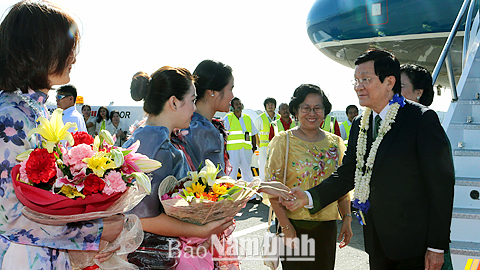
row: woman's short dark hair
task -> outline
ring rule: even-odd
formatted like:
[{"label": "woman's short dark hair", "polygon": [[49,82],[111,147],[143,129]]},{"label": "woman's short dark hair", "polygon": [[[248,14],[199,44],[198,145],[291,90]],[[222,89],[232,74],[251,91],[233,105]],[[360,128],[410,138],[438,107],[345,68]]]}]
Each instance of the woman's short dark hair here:
[{"label": "woman's short dark hair", "polygon": [[361,54],[359,57],[357,57],[354,63],[356,66],[369,61],[374,61],[374,72],[379,78],[383,84],[385,78],[389,76],[394,76],[396,80],[393,89],[392,89],[395,94],[401,94],[400,69],[400,64],[396,57],[390,52],[385,50],[374,48],[370,48],[370,49]]},{"label": "woman's short dark hair", "polygon": [[195,83],[197,98],[198,100],[203,98],[205,96],[206,90],[221,91],[223,90],[233,76],[231,67],[218,61],[210,60],[204,60],[196,67],[193,74],[195,77]]},{"label": "woman's short dark hair", "polygon": [[425,68],[419,65],[407,63],[400,66],[400,72],[405,73],[410,80],[413,86],[413,90],[423,89],[422,95],[418,101],[421,105],[429,106],[432,104],[434,96],[434,92],[433,88],[432,77],[429,71]]},{"label": "woman's short dark hair", "polygon": [[100,111],[103,109],[107,110],[106,111],[106,120],[110,120],[109,111],[105,106],[101,106],[101,108],[100,106],[97,112],[97,117],[96,122],[98,123],[102,122],[103,119],[101,115],[100,116]]},{"label": "woman's short dark hair", "polygon": [[116,110],[112,110],[110,113],[110,119],[112,119],[114,115],[114,114],[118,114],[120,117],[120,115],[119,111]]},{"label": "woman's short dark hair", "polygon": [[144,100],[144,110],[147,114],[158,115],[162,112],[165,104],[171,96],[175,96],[178,100],[183,100],[189,91],[192,84],[195,80],[193,75],[188,70],[184,68],[165,66],[151,74],[151,78],[144,72],[137,72],[134,76],[131,83],[131,95],[133,99],[137,101]]},{"label": "woman's short dark hair", "polygon": [[87,107],[91,110],[91,106],[86,104],[84,104],[81,109],[83,111],[84,108]]},{"label": "woman's short dark hair", "polygon": [[20,88],[24,93],[29,89],[50,89],[52,85],[49,79],[49,75],[61,75],[65,71],[70,57],[74,56],[79,40],[79,34],[77,25],[74,20],[64,9],[45,1],[32,1],[26,0],[13,5],[0,26],[0,89],[7,91],[14,91]]},{"label": "woman's short dark hair", "polygon": [[319,86],[311,84],[303,84],[296,88],[289,104],[289,113],[297,118],[298,116],[297,114],[300,104],[303,103],[308,94],[316,94],[320,96],[322,100],[322,104],[324,109],[324,116],[328,115],[331,112],[332,106],[324,92]]}]

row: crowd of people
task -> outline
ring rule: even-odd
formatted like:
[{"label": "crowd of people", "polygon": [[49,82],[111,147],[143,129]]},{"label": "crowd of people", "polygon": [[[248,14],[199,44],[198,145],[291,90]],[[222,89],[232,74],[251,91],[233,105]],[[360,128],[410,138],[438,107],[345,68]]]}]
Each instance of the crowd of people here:
[{"label": "crowd of people", "polygon": [[[141,142],[137,152],[163,163],[152,175],[152,194],[144,198],[130,213],[139,216],[144,232],[144,239],[140,247],[128,256],[128,261],[143,269],[175,269],[178,260],[165,249],[178,236],[207,238],[230,228],[234,222],[232,216],[202,225],[185,222],[166,215],[158,195],[158,187],[165,177],[172,175],[179,179],[203,166],[207,158],[219,167],[219,176],[228,175],[236,180],[240,171],[243,180],[252,182],[251,160],[255,149],[259,151],[259,173],[262,183],[258,191],[268,197],[288,246],[294,249],[300,248],[298,242],[291,240],[303,235],[315,240],[315,261],[295,261],[295,254],[287,254],[282,262],[283,269],[334,269],[336,242],[340,240],[340,247],[347,246],[353,236],[351,202],[358,210],[357,217],[364,227],[365,246],[371,269],[440,269],[449,267],[449,241],[453,199],[454,172],[449,142],[435,112],[427,108],[433,101],[432,78],[427,70],[415,64],[400,64],[392,53],[379,49],[369,49],[356,59],[353,85],[360,105],[366,108],[362,116],[354,104],[346,108],[347,120],[341,123],[330,114],[332,106],[325,92],[318,85],[304,84],[294,89],[291,100],[278,106],[275,98],[265,98],[264,111],[255,119],[244,113],[242,101],[233,95],[234,79],[232,67],[218,61],[204,60],[191,72],[185,68],[165,66],[150,74],[141,71],[134,74],[131,84],[131,97],[136,101],[142,101],[146,115],[145,123],[129,134],[118,113],[101,106],[95,118],[91,115],[92,107],[84,104],[80,113],[76,109],[77,89],[69,83],[69,73],[75,61],[80,36],[76,22],[62,7],[43,1],[22,1],[12,7],[0,26],[0,153],[1,159],[0,203],[2,207],[0,227],[0,265],[2,269],[19,269],[15,263],[28,262],[27,269],[71,269],[68,250],[100,250],[100,239],[111,243],[118,237],[123,227],[123,217],[117,215],[105,218],[56,226],[41,224],[26,218],[22,213],[23,206],[16,197],[12,184],[11,168],[18,163],[15,156],[38,145],[38,138],[27,136],[40,116],[48,118],[45,102],[53,85],[63,85],[56,90],[57,107],[63,109],[63,121],[77,123],[77,131],[84,131],[93,136],[105,129],[116,137],[115,146],[129,147],[137,141]],[[240,263],[231,261],[225,264],[216,263],[209,269],[240,269]],[[208,240],[191,251],[193,255],[199,255],[212,244]],[[218,111],[227,113],[223,119],[213,117]],[[336,220],[343,221],[337,236]],[[109,259],[104,255],[97,257],[100,261]],[[260,195],[251,202],[262,202]]]}]

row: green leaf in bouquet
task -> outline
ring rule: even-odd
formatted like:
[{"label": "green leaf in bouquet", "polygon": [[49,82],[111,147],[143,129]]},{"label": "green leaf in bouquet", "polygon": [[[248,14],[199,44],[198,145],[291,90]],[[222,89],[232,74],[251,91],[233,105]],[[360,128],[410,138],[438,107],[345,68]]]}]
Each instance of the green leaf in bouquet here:
[{"label": "green leaf in bouquet", "polygon": [[188,202],[191,202],[195,197],[193,192],[188,192],[185,188],[183,191],[183,194],[180,193],[179,195]]},{"label": "green leaf in bouquet", "polygon": [[230,196],[236,193],[241,191],[242,189],[243,188],[236,186],[234,186],[228,190],[226,194],[230,195]]},{"label": "green leaf in bouquet", "polygon": [[221,201],[225,199],[229,200],[233,200],[233,199],[230,194],[227,193],[222,195],[218,198],[218,201]]},{"label": "green leaf in bouquet", "polygon": [[122,150],[122,152],[123,156],[127,156],[132,150]]},{"label": "green leaf in bouquet", "polygon": [[149,194],[151,193],[151,183],[150,179],[146,174],[138,172],[135,172],[130,175],[134,177],[135,177],[136,180],[138,184],[138,186],[142,188]]}]

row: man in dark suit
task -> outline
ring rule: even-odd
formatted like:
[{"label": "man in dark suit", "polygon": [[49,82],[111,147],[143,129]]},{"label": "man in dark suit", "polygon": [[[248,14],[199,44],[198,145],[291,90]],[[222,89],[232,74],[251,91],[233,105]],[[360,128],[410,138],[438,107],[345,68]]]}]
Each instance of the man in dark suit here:
[{"label": "man in dark suit", "polygon": [[[365,163],[374,144],[374,129],[382,124],[374,120],[378,114],[384,122],[392,113],[387,113],[395,100],[403,106],[399,108],[389,131],[378,134],[384,138],[379,145],[374,161],[367,196],[371,206],[364,215],[364,229],[365,247],[369,257],[371,269],[441,269],[443,262],[443,251],[448,250],[453,201],[454,171],[449,142],[435,112],[419,104],[404,100],[401,94],[399,62],[391,53],[382,50],[370,49],[355,60],[355,90],[361,105],[371,109],[369,120],[369,128],[363,131],[360,128],[362,117],[357,117],[352,126],[348,148],[342,166],[338,168],[337,172],[317,186],[305,192],[297,188],[292,189],[292,193],[296,196],[296,200],[283,202],[288,209],[293,210],[306,206],[313,214],[339,198],[354,187],[356,174],[357,156],[362,150],[357,148],[359,134],[366,134],[366,146],[364,152]],[[365,166],[361,170],[361,175],[365,175]],[[356,192],[361,190],[357,185]]]}]

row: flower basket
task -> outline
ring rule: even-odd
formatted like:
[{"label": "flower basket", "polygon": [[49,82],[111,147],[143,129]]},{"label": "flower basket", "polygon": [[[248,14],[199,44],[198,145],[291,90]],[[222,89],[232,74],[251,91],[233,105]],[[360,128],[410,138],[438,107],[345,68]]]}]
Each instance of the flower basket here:
[{"label": "flower basket", "polygon": [[241,191],[232,195],[232,200],[224,200],[215,202],[205,199],[194,198],[191,202],[187,202],[184,198],[176,198],[164,200],[161,199],[161,196],[169,192],[180,183],[190,180],[190,177],[186,177],[178,181],[174,176],[169,176],[163,180],[159,187],[159,194],[163,206],[167,215],[188,222],[200,225],[227,217],[233,217],[244,207],[247,202],[256,192],[261,182],[260,178],[255,177],[253,181],[249,183],[242,180],[235,181],[235,186],[242,187]]}]

